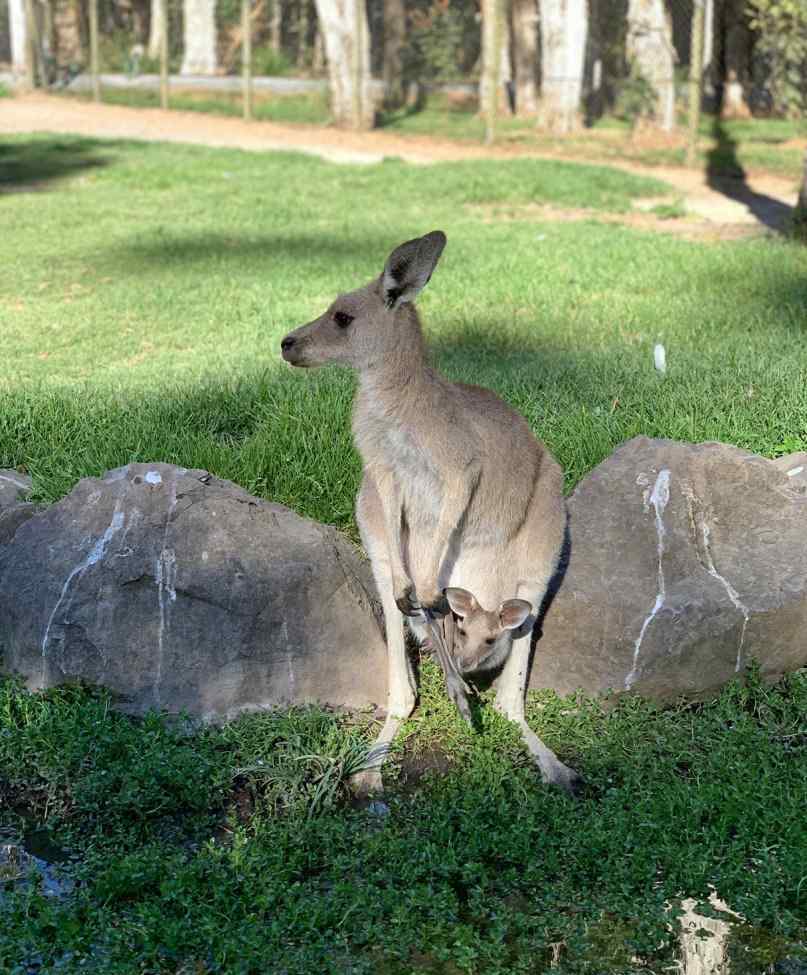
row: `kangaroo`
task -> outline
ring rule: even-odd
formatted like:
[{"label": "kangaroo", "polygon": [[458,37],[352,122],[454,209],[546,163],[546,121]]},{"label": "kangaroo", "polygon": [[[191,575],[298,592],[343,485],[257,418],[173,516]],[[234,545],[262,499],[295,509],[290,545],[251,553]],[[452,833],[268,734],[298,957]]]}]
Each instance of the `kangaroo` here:
[{"label": "kangaroo", "polygon": [[[396,733],[416,704],[415,676],[406,650],[402,615],[431,619],[449,612],[444,589],[466,587],[484,606],[498,606],[513,594],[530,604],[530,613],[501,649],[501,671],[495,679],[495,706],[519,725],[525,744],[539,766],[543,780],[572,791],[579,778],[529,729],[524,712],[532,627],[560,555],[566,525],[560,466],[535,437],[525,419],[488,389],[451,382],[428,365],[421,326],[413,301],[430,280],[447,241],[443,232],[435,231],[402,244],[392,252],[380,276],[357,290],[339,296],[320,317],[288,334],[281,342],[281,356],[293,367],[314,367],[336,362],[357,370],[359,383],[351,428],[364,466],[356,507],[357,520],[383,606],[388,649],[388,715],[372,752],[375,760],[354,785],[359,792],[382,790],[381,763]],[[466,685],[451,659],[442,659],[448,693],[467,718],[470,714],[465,697]]]}]

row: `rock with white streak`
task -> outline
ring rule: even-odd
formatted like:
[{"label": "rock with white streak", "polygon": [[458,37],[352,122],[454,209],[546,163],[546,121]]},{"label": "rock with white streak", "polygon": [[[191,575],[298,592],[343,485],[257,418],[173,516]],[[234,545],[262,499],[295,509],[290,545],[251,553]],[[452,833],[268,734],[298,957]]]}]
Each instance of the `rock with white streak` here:
[{"label": "rock with white streak", "polygon": [[571,547],[566,575],[547,614],[532,668],[531,687],[551,687],[564,694],[579,688],[591,693],[635,691],[654,698],[702,697],[718,689],[755,659],[765,677],[774,677],[807,665],[807,480],[801,478],[804,454],[770,461],[732,446],[717,443],[691,444],[639,437],[621,446],[580,483],[569,500]]},{"label": "rock with white streak", "polygon": [[0,549],[0,669],[23,674],[32,689],[78,679],[110,687],[128,710],[140,713],[152,708],[187,712],[208,719],[225,718],[249,709],[312,701],[355,707],[384,702],[386,691],[385,648],[369,569],[360,554],[337,531],[302,518],[283,506],[259,500],[237,486],[200,470],[186,470],[164,464],[134,464],[97,479],[83,479],[68,497],[19,526],[11,542]]},{"label": "rock with white streak", "polygon": [[14,470],[0,469],[0,512],[10,508],[25,500],[32,488],[32,481],[30,477]]},{"label": "rock with white streak", "polygon": [[807,452],[798,452],[778,458],[773,462],[777,468],[784,472],[791,484],[807,486]]},{"label": "rock with white streak", "polygon": [[9,543],[19,527],[37,512],[37,506],[24,500],[30,493],[32,486],[31,478],[14,470],[0,469],[0,546]]}]

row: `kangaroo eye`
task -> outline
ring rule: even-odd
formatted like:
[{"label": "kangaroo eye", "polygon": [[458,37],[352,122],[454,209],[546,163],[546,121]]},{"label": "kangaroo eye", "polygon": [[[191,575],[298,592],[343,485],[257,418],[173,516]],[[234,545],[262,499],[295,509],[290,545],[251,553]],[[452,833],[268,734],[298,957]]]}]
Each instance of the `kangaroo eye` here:
[{"label": "kangaroo eye", "polygon": [[458,628],[458,633],[463,636],[467,635],[466,634],[466,632],[464,629],[460,628]]},{"label": "kangaroo eye", "polygon": [[495,638],[488,638],[484,641],[487,645],[491,645],[495,643]]},{"label": "kangaroo eye", "polygon": [[347,328],[354,320],[354,316],[344,312],[338,311],[334,316],[336,324],[343,329]]}]

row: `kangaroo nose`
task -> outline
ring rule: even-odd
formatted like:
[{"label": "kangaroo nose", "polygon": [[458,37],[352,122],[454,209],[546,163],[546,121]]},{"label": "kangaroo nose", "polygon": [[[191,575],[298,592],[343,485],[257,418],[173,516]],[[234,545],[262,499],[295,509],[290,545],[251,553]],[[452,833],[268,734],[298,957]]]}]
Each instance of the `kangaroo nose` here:
[{"label": "kangaroo nose", "polygon": [[291,349],[295,345],[296,341],[295,337],[287,336],[281,342],[281,350],[285,352]]}]

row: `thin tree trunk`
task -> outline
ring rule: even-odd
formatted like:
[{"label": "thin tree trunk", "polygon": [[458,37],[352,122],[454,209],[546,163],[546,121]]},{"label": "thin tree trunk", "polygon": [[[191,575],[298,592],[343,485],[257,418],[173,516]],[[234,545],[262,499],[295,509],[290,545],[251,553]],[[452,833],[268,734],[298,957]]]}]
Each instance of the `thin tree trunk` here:
[{"label": "thin tree trunk", "polygon": [[183,8],[184,34],[184,54],[180,72],[184,75],[214,75],[217,70],[216,47],[215,0],[184,0]]},{"label": "thin tree trunk", "polygon": [[690,62],[689,93],[689,117],[688,130],[687,165],[691,167],[695,165],[697,161],[698,133],[701,115],[702,82],[703,74],[704,20],[705,11],[704,6],[704,0],[694,0],[692,20],[692,42]]},{"label": "thin tree trunk", "polygon": [[502,31],[501,0],[482,0],[482,70],[480,80],[480,102],[485,123],[485,143],[490,144],[495,140],[495,128],[498,111],[501,70],[501,37]]},{"label": "thin tree trunk", "polygon": [[807,154],[805,154],[801,186],[797,203],[793,216],[793,235],[799,240],[807,244]]},{"label": "thin tree trunk", "polygon": [[539,125],[562,135],[571,132],[581,124],[581,102],[588,23],[587,0],[540,0],[541,21],[542,73],[541,100],[539,110]]},{"label": "thin tree trunk", "polygon": [[8,4],[10,28],[12,71],[15,75],[23,75],[27,74],[28,61],[27,52],[28,36],[26,12],[24,0],[9,0]]},{"label": "thin tree trunk", "polygon": [[396,107],[404,103],[404,95],[402,53],[406,30],[406,24],[404,0],[384,0],[383,17],[383,36],[384,40],[383,55],[383,74],[386,104]]},{"label": "thin tree trunk", "polygon": [[99,58],[99,47],[98,0],[89,0],[90,53],[90,69],[92,81],[93,98],[96,103],[101,101],[100,75]]},{"label": "thin tree trunk", "polygon": [[242,0],[241,18],[242,34],[242,100],[243,116],[246,121],[251,121],[253,112],[252,71],[252,36],[251,7],[251,0]]},{"label": "thin tree trunk", "polygon": [[320,29],[323,35],[329,75],[332,115],[336,125],[343,128],[368,129],[373,126],[374,114],[369,87],[370,67],[369,34],[366,24],[367,17],[365,0],[316,0]]},{"label": "thin tree trunk", "polygon": [[149,35],[148,48],[147,52],[150,59],[157,60],[160,56],[162,32],[163,30],[163,13],[164,9],[162,0],[151,0],[151,9]]},{"label": "thin tree trunk", "polygon": [[296,61],[297,67],[301,69],[305,67],[307,59],[308,47],[309,21],[309,0],[300,0],[298,18],[297,45],[297,54]]},{"label": "thin tree trunk", "polygon": [[628,0],[628,25],[626,48],[628,58],[655,90],[657,98],[655,116],[660,128],[670,132],[675,126],[675,97],[674,74],[675,52],[672,40],[672,25],[663,0]]},{"label": "thin tree trunk", "polygon": [[485,6],[485,0],[482,2],[482,48],[479,61],[481,66],[478,95],[480,109],[484,116],[488,103],[489,81],[491,74],[488,70],[487,50],[489,44],[493,44],[498,52],[498,65],[494,83],[497,116],[500,111],[509,111],[509,101],[506,95],[506,84],[512,80],[510,53],[511,48],[509,19],[505,15],[504,7],[509,0],[496,0],[497,19],[495,41],[491,35],[486,39],[484,19],[489,8]]},{"label": "thin tree trunk", "polygon": [[271,49],[276,52],[279,52],[281,48],[282,12],[281,0],[273,0],[269,25],[269,41]]},{"label": "thin tree trunk", "polygon": [[315,75],[321,74],[325,67],[325,58],[322,32],[318,22],[317,24],[314,38],[312,58],[312,70]]},{"label": "thin tree trunk", "polygon": [[538,49],[538,17],[537,0],[512,0],[512,39],[515,92],[516,114],[523,117],[536,115],[538,106],[536,80]]},{"label": "thin tree trunk", "polygon": [[751,35],[744,16],[744,7],[740,0],[729,0],[725,6],[724,60],[726,73],[721,112],[722,118],[749,118],[751,113],[745,95],[745,87],[749,77],[752,42]]}]

